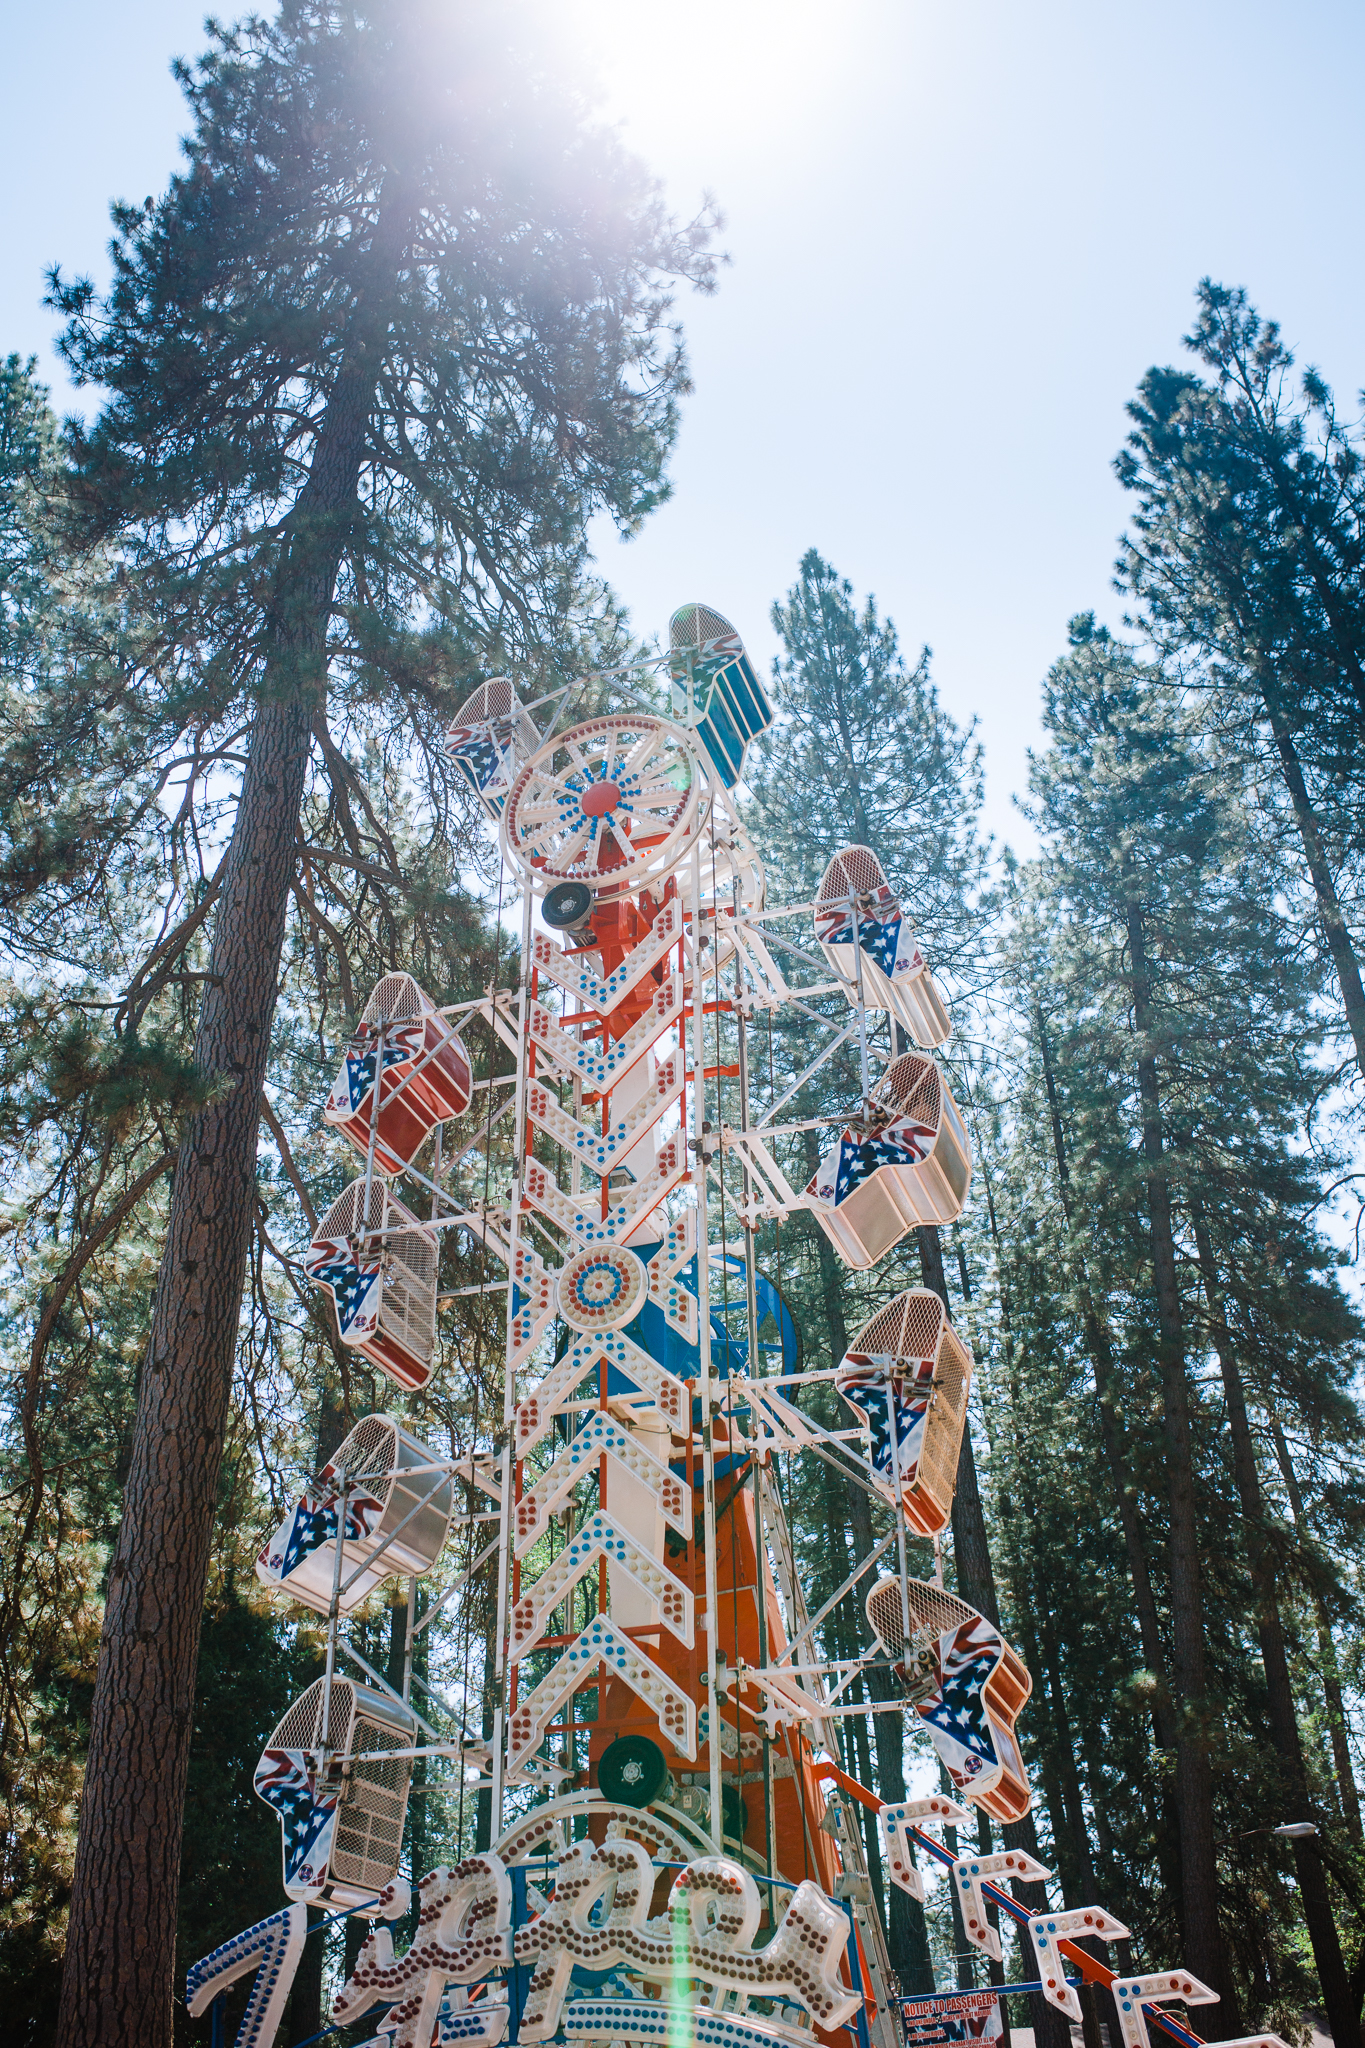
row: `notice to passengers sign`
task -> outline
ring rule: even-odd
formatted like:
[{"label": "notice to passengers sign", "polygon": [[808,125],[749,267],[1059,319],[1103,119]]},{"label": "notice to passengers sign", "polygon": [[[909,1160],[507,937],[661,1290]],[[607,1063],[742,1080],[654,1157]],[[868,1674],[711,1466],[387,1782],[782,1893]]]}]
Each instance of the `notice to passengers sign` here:
[{"label": "notice to passengers sign", "polygon": [[947,2044],[994,2041],[1002,2035],[1002,2025],[999,1999],[992,1990],[962,1992],[899,2001],[907,2048],[947,2048]]}]

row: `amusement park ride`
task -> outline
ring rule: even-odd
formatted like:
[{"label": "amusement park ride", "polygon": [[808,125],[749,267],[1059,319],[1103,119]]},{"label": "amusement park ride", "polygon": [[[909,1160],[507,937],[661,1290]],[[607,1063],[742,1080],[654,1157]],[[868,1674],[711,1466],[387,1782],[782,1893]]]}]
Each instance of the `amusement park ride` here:
[{"label": "amusement park ride", "polygon": [[[968,1942],[1000,1962],[999,1914],[1017,1922],[1025,1983],[1078,2024],[1077,1977],[1110,1986],[1124,2048],[1148,2048],[1150,2027],[1188,2048],[1200,2038],[1161,2005],[1215,1997],[1183,1970],[1120,1979],[1091,1952],[1128,1932],[1100,1908],[1033,1913],[1009,1889],[1049,1875],[1023,1850],[959,1855],[932,1831],[970,1822],[966,1801],[1008,1826],[1031,1805],[1015,1728],[1032,1680],[999,1630],[911,1560],[949,1521],[974,1361],[936,1293],[902,1291],[868,1320],[831,1376],[857,1426],[829,1432],[796,1405],[791,1315],[753,1256],[756,1230],[806,1209],[850,1267],[870,1270],[911,1228],[957,1218],[969,1192],[971,1144],[933,1050],[949,1036],[949,1014],[876,853],[855,845],[831,859],[815,901],[774,907],[734,797],[748,745],[773,716],[736,632],[708,607],[687,605],[672,619],[667,718],[618,683],[619,710],[564,727],[567,694],[523,704],[508,679],[485,682],[461,709],[448,742],[495,829],[522,905],[520,987],[442,1010],[404,973],[386,975],[367,1004],[322,1114],[353,1147],[361,1169],[317,1227],[305,1267],[331,1299],[339,1337],[405,1392],[427,1384],[435,1350],[440,1232],[470,1231],[506,1269],[506,1344],[502,1427],[454,1460],[381,1413],[360,1420],[266,1544],[256,1569],[270,1591],[327,1617],[325,1669],[270,1735],[254,1783],[282,1821],[285,1907],[191,1969],[187,2003],[202,2014],[236,1977],[256,1972],[238,2044],[274,2041],[314,1903],[373,1923],[333,2014],[373,2026],[375,2046],[558,2041],[666,2048],[894,2048],[999,2034],[996,1991],[903,1998],[893,1975],[853,1808],[872,1810],[891,1881],[923,1900],[918,1852],[948,1869]],[[893,1523],[836,1595],[864,1595],[869,1636],[861,1656],[834,1663],[821,1655],[784,1510],[783,1466],[836,1452]],[[888,1805],[838,1767],[838,1719],[879,1710],[849,1695],[871,1667],[893,1674],[894,1708],[921,1723],[955,1791]],[[447,1757],[482,1789],[490,1847],[421,1879],[416,1933],[398,1955],[392,1926],[413,1903],[399,1864],[415,1762]],[[471,1737],[466,1707],[413,1676],[417,1634],[496,1560],[492,1736]],[[348,1638],[347,1619],[390,1579],[407,1579],[407,1654],[402,1686],[387,1685]],[[861,1097],[836,1119],[794,1115],[793,1098],[842,1049],[861,1069]],[[764,1019],[801,1040],[802,1071],[773,1082],[751,1055]],[[469,1566],[420,1616],[416,1591],[460,1526]],[[510,1184],[490,1185],[491,1130],[510,1117]],[[492,1057],[478,1076],[464,1039],[478,1016]],[[881,1012],[893,1054],[876,1075],[872,1020]],[[472,1152],[484,1165],[483,1191],[459,1171]]]}]

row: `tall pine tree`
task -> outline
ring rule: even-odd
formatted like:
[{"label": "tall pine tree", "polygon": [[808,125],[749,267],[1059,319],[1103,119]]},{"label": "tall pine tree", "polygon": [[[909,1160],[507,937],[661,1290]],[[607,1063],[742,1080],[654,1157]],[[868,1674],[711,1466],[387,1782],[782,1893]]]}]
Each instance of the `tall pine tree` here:
[{"label": "tall pine tree", "polygon": [[330,764],[339,805],[358,801],[328,724],[336,704],[407,684],[433,737],[448,703],[428,688],[434,616],[445,663],[499,634],[534,647],[573,602],[588,515],[603,506],[628,527],[657,502],[685,368],[667,313],[670,276],[706,277],[701,232],[675,233],[637,170],[546,71],[520,13],[383,0],[355,13],[287,0],[276,19],[215,32],[212,53],[182,78],[193,120],[187,167],[157,206],[115,209],[114,285],[102,303],[88,283],[52,280],[72,370],[110,395],[90,431],[72,430],[77,496],[90,538],[120,548],[162,652],[159,689],[127,701],[160,742],[227,729],[245,763],[220,871],[193,1050],[209,1099],[187,1119],[179,1153],[104,1628],[77,1858],[61,2025],[70,2042],[169,2042],[177,1867],[200,1617],[252,1209],[257,1130],[310,755]]},{"label": "tall pine tree", "polygon": [[[1140,1203],[1144,1284],[1161,1396],[1171,1681],[1175,1718],[1181,1897],[1186,1956],[1232,2003],[1233,1980],[1219,1920],[1213,1760],[1217,1689],[1209,1670],[1209,1594],[1201,1519],[1200,1417],[1194,1370],[1206,1324],[1183,1279],[1192,1254],[1217,1296],[1196,1163],[1236,1158],[1264,1135],[1294,1096],[1296,1042],[1312,996],[1265,913],[1264,883],[1222,761],[1200,746],[1172,691],[1087,617],[1072,623],[1072,650],[1048,678],[1046,725],[1053,746],[1033,766],[1038,821],[1046,836],[1043,873],[1060,949],[1071,962],[1078,1035],[1087,1040],[1095,1090],[1080,1136],[1092,1172],[1104,1160],[1105,1199]],[[1273,1735],[1291,1790],[1305,1791],[1298,1729],[1261,1542],[1259,1494],[1215,1305],[1211,1333],[1229,1394],[1234,1479],[1246,1530]],[[1305,1852],[1298,1875],[1323,1994],[1338,2029],[1352,2006],[1321,1866]]]},{"label": "tall pine tree", "polygon": [[1214,723],[1270,744],[1297,834],[1324,941],[1330,954],[1358,1067],[1365,1075],[1365,989],[1362,985],[1358,915],[1361,862],[1360,808],[1365,779],[1365,603],[1360,582],[1365,553],[1365,475],[1360,438],[1338,419],[1330,392],[1316,371],[1305,372],[1298,395],[1290,383],[1293,360],[1274,323],[1262,321],[1243,293],[1205,280],[1198,289],[1198,319],[1186,342],[1208,377],[1169,367],[1149,370],[1129,411],[1136,425],[1115,467],[1139,505],[1118,566],[1159,643],[1182,658],[1188,679],[1202,687]]}]

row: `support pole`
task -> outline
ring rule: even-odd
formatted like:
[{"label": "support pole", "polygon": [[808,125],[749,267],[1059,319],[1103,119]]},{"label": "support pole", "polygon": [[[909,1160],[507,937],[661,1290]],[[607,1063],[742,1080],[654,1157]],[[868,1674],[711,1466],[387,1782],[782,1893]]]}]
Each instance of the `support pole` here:
[{"label": "support pole", "polygon": [[330,1711],[334,1679],[347,1502],[351,1486],[350,1476],[343,1474],[337,1498],[338,1523],[331,1598],[329,1603],[327,1637],[319,1735],[319,1779],[324,1782],[330,1758]]},{"label": "support pole", "polygon": [[529,1061],[529,1026],[533,895],[529,880],[523,886],[522,944],[517,1025],[518,1048],[514,1116],[514,1149],[507,1252],[509,1282],[506,1307],[498,1578],[495,1619],[494,1715],[493,1720],[490,1807],[490,1841],[497,1841],[503,1827],[506,1728],[509,1716],[512,1669],[508,1655],[508,1614],[515,1532],[513,1437],[516,1401],[513,1343],[515,1291],[513,1279],[524,1194],[526,1140],[526,1103]]},{"label": "support pole", "polygon": [[[759,1372],[759,1328],[757,1312],[755,1258],[756,1221],[750,1210],[754,1190],[746,1151],[741,1151],[749,1375],[752,1380]],[[752,1472],[756,1555],[755,1565],[759,1660],[765,1669],[770,1661],[765,1577],[767,1560],[763,1500],[756,1446]],[[766,1901],[770,1922],[774,1924],[772,1881],[776,1874],[776,1837],[772,1771],[772,1742],[764,1728],[762,1747],[766,1871],[769,1882]],[[743,975],[740,952],[736,946],[735,972],[741,1132],[749,1131],[749,1069]],[[734,908],[737,921],[741,910],[740,886],[737,877],[734,884]]]},{"label": "support pole", "polygon": [[714,1399],[712,1386],[709,1287],[708,1127],[705,1117],[704,989],[702,934],[701,819],[693,846],[691,883],[694,971],[693,994],[693,1143],[698,1197],[697,1270],[699,1321],[699,1361],[698,1392],[702,1438],[703,1490],[703,1536],[707,1642],[705,1683],[707,1688],[710,1832],[715,1853],[723,1853],[721,1716],[718,1689],[719,1631],[714,1448]]}]

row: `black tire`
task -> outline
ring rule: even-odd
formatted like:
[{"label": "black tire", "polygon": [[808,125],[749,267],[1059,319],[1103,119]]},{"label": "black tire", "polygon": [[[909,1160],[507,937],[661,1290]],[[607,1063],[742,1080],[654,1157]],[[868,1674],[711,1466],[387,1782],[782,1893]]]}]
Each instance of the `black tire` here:
[{"label": "black tire", "polygon": [[643,1736],[631,1735],[615,1738],[601,1755],[597,1771],[598,1788],[611,1801],[642,1809],[661,1796],[668,1782],[668,1766],[662,1750],[656,1743]]},{"label": "black tire", "polygon": [[571,930],[585,923],[591,915],[593,904],[592,892],[587,885],[576,881],[558,883],[548,891],[542,902],[542,916],[547,926],[557,930]]}]

